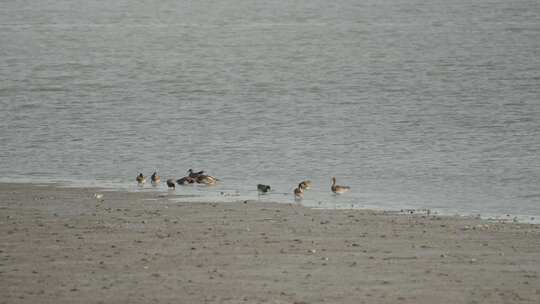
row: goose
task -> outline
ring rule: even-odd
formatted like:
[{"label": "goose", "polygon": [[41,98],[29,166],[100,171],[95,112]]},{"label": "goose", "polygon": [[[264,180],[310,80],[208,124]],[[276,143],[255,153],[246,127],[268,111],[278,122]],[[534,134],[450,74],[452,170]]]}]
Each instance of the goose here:
[{"label": "goose", "polygon": [[332,181],[331,190],[336,194],[341,194],[346,192],[350,190],[350,187],[346,186],[344,186],[336,185],[336,178],[334,177],[332,177]]},{"label": "goose", "polygon": [[152,186],[156,187],[160,182],[160,176],[156,174],[158,173],[156,172],[154,172],[151,176],[151,180]]},{"label": "goose", "polygon": [[136,178],[136,180],[141,187],[146,181],[146,177],[141,173],[139,173]]},{"label": "goose", "polygon": [[166,182],[167,185],[169,189],[175,189],[175,184],[174,179],[168,179]]}]

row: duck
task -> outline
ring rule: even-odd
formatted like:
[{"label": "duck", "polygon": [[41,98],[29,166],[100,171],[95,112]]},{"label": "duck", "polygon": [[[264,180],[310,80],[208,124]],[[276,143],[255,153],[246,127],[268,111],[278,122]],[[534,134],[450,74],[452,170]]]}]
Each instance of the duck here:
[{"label": "duck", "polygon": [[332,177],[332,181],[331,190],[336,194],[341,194],[349,191],[351,187],[345,186],[336,185],[336,178],[334,177]]},{"label": "duck", "polygon": [[204,170],[198,171],[200,172],[195,172],[191,169],[188,170],[189,175],[188,176],[192,178],[197,178],[199,176],[204,175]]},{"label": "duck", "polygon": [[175,184],[174,179],[168,179],[166,182],[167,185],[169,189],[175,189]]},{"label": "duck", "polygon": [[218,180],[216,177],[208,175],[198,175],[195,179],[197,183],[209,185],[214,185]]},{"label": "duck", "polygon": [[196,182],[195,178],[190,177],[189,176],[183,177],[175,181],[179,185],[192,184]]},{"label": "duck", "polygon": [[304,194],[304,190],[303,188],[299,186],[300,187],[295,188],[294,190],[295,200],[301,200],[303,198]]},{"label": "duck", "polygon": [[271,190],[271,189],[270,185],[258,184],[257,187],[257,191],[258,189],[259,193],[266,193]]},{"label": "duck", "polygon": [[160,176],[156,174],[158,173],[156,172],[154,172],[151,176],[151,180],[152,186],[156,187],[160,182]]},{"label": "duck", "polygon": [[298,187],[303,189],[306,190],[310,189],[312,184],[313,183],[309,180],[305,180],[305,181],[300,182],[298,186]]},{"label": "duck", "polygon": [[139,173],[136,178],[136,180],[138,183],[138,185],[142,186],[146,181],[146,177],[141,173]]}]

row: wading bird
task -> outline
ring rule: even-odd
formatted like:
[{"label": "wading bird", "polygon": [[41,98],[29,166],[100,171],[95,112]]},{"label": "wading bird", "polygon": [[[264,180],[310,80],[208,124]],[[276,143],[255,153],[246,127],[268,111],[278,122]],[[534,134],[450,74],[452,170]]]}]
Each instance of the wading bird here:
[{"label": "wading bird", "polygon": [[151,176],[151,182],[152,186],[156,187],[160,182],[160,176],[156,174],[158,173],[156,172],[154,172]]},{"label": "wading bird", "polygon": [[258,192],[263,194],[269,192],[271,189],[270,185],[258,184],[257,187]]},{"label": "wading bird", "polygon": [[136,178],[136,182],[137,181],[139,186],[142,186],[146,181],[146,177],[141,173],[139,173]]},{"label": "wading bird", "polygon": [[332,177],[332,181],[331,190],[336,194],[341,194],[346,192],[350,190],[350,187],[346,186],[344,186],[336,185],[336,178],[334,177]]}]

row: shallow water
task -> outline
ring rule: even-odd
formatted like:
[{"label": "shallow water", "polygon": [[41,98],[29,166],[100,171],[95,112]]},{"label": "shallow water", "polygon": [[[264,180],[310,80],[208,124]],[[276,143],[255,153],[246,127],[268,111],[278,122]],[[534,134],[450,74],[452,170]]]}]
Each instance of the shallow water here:
[{"label": "shallow water", "polygon": [[[266,199],[292,201],[291,191],[300,180],[313,179],[314,189],[306,194],[304,204],[331,208],[366,207],[382,209],[429,208],[443,213],[540,215],[540,4],[536,1],[374,1],[159,1],[47,1],[5,1],[0,4],[0,108],[0,168],[4,180],[20,179],[69,181],[137,190],[133,179],[139,170],[149,175],[155,168],[165,178],[183,176],[188,168],[203,169],[223,180],[219,187],[182,188],[176,191],[218,198],[221,192],[256,198],[256,183],[271,184],[275,192]],[[352,188],[350,193],[336,197],[329,192],[331,175]]]}]

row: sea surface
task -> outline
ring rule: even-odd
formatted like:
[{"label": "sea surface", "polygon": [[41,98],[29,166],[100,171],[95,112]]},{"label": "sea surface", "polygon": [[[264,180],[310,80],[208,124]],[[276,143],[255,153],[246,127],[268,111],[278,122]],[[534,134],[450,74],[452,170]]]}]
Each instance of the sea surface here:
[{"label": "sea surface", "polygon": [[[291,0],[156,1],[8,0],[0,3],[0,181],[55,181],[141,191],[134,183],[138,171],[148,175],[157,169],[163,179],[183,177],[188,169],[203,170],[221,179],[220,185],[179,187],[177,193],[197,196],[200,200],[257,198],[256,184],[269,184],[274,191],[262,199],[283,202],[293,202],[292,189],[304,178],[314,181],[302,204],[324,208],[429,209],[439,213],[507,217],[519,216],[530,221],[540,217],[540,2],[536,0],[432,0],[364,0]],[[336,197],[329,190],[332,175],[352,192]],[[164,185],[154,189],[148,185],[142,191],[166,191]]]}]

